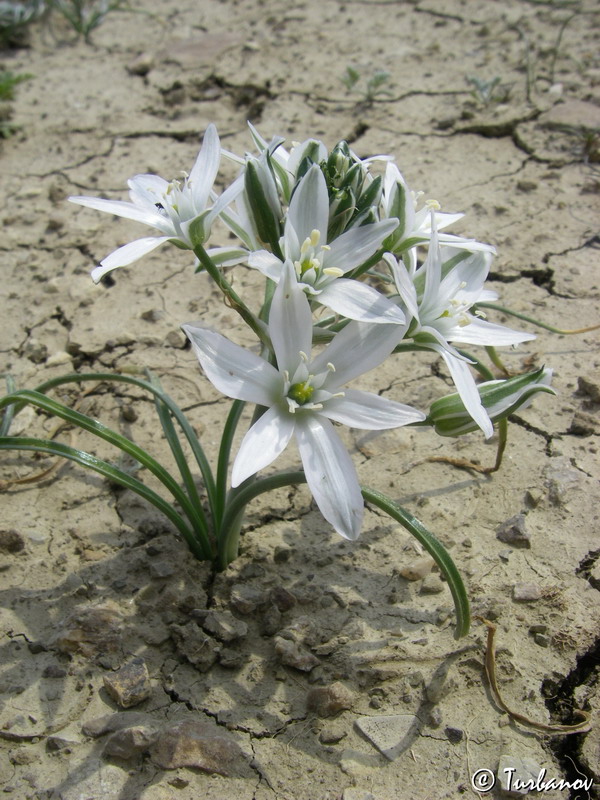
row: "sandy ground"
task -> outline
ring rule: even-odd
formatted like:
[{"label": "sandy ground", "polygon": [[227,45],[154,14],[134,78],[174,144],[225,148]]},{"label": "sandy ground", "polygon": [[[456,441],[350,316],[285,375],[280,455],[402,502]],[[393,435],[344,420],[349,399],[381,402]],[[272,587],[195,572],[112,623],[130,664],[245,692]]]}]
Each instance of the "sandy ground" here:
[{"label": "sandy ground", "polygon": [[[587,708],[596,727],[587,735],[545,737],[513,723],[495,707],[483,674],[485,629],[476,622],[466,640],[454,641],[451,594],[433,571],[411,582],[400,574],[422,557],[407,532],[370,510],[359,542],[346,544],[324,523],[305,489],[279,491],[250,507],[239,560],[219,576],[193,559],[159,514],[92,474],[65,464],[46,481],[10,487],[2,494],[1,573],[0,782],[7,796],[26,799],[399,800],[470,796],[472,773],[528,758],[550,778],[594,777],[595,790],[547,789],[544,798],[598,797],[600,753],[598,688],[600,555],[597,532],[600,377],[597,333],[565,336],[544,333],[505,356],[511,370],[544,363],[554,368],[558,398],[543,396],[513,421],[503,470],[491,477],[424,460],[431,455],[459,456],[493,464],[496,446],[474,433],[454,442],[419,431],[344,432],[364,482],[388,492],[421,518],[449,548],[467,582],[474,610],[498,623],[498,680],[509,703],[541,722],[573,722],[572,708]],[[0,367],[26,388],[63,372],[151,366],[200,431],[212,456],[227,405],[203,378],[178,326],[200,318],[248,345],[250,338],[184,252],[165,249],[118,273],[110,285],[93,286],[88,271],[117,246],[143,234],[141,226],[67,204],[70,193],[125,199],[125,179],[142,171],[173,178],[192,165],[203,130],[214,121],[227,148],[240,152],[251,148],[245,120],[251,119],[265,136],[320,137],[330,146],[345,137],[361,156],[392,152],[411,186],[440,201],[444,210],[467,212],[455,230],[497,245],[491,284],[510,308],[568,329],[599,322],[598,239],[599,11],[594,2],[447,0],[181,2],[132,0],[133,13],[111,13],[86,45],[55,21],[34,27],[29,48],[0,53],[5,68],[34,76],[17,88],[13,121],[20,129],[0,150],[2,241]],[[184,767],[169,769],[140,745],[119,758],[94,720],[105,715],[122,726],[125,712],[104,687],[134,656],[144,659],[151,691],[127,724],[147,733],[185,719],[205,722],[224,775]],[[138,390],[90,386],[88,395],[62,394],[167,459],[150,400]],[[424,409],[451,386],[441,361],[415,353],[398,360],[362,385]],[[367,79],[379,68],[389,71],[388,94],[371,101],[346,91],[340,79],[350,64]],[[393,759],[386,758],[358,728],[392,716]],[[471,97],[469,77],[500,78],[506,97],[485,105]],[[51,462],[4,453],[0,477],[28,476]],[[503,522],[522,513],[530,547],[501,542],[496,534]],[[46,436],[56,422],[27,410],[17,418],[13,432]],[[282,641],[298,643],[311,670],[282,664]],[[207,632],[207,608],[234,626],[235,638]],[[243,267],[235,273],[236,286],[254,300],[257,277]],[[80,434],[75,442],[110,458],[109,448]],[[343,710],[330,718],[315,698],[334,697]],[[526,603],[513,598],[518,584],[534,584]],[[291,449],[277,466],[296,463]]]}]

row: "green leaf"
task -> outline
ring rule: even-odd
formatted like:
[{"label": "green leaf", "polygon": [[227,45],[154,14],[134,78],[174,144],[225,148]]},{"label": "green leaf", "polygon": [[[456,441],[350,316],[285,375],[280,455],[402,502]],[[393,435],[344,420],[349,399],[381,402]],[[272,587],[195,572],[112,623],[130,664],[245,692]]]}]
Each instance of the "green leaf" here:
[{"label": "green leaf", "polygon": [[85,467],[92,469],[115,483],[133,491],[159,509],[177,528],[184,538],[193,553],[198,559],[203,560],[210,558],[183,519],[175,510],[173,506],[144,484],[129,474],[106,462],[84,451],[69,446],[63,443],[26,437],[0,437],[0,450],[20,450],[40,452],[69,459]]}]

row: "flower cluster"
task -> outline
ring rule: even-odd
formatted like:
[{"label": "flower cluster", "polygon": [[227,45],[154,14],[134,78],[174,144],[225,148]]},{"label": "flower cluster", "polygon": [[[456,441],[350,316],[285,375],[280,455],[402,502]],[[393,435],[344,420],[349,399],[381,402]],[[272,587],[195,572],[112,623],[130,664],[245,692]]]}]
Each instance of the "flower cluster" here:
[{"label": "flower cluster", "polygon": [[[84,197],[69,198],[75,203],[144,223],[158,230],[161,235],[138,239],[108,255],[91,274],[97,283],[108,271],[127,265],[168,241],[195,254],[199,270],[206,271],[261,339],[260,355],[237,346],[220,333],[196,324],[183,325],[206,376],[226,396],[257,405],[253,423],[244,438],[232,468],[231,485],[239,488],[274,461],[295,437],[308,485],[324,517],[345,537],[355,539],[360,532],[364,503],[356,470],[332,423],[371,430],[430,423],[442,434],[455,435],[478,427],[490,438],[494,422],[512,413],[539,391],[548,391],[549,371],[478,385],[471,368],[479,362],[462,349],[463,345],[504,346],[527,341],[535,337],[486,320],[480,306],[496,299],[496,293],[484,288],[494,253],[494,247],[443,231],[463,216],[441,212],[437,203],[411,191],[390,155],[362,160],[342,141],[329,152],[323,143],[311,138],[287,151],[280,136],[267,141],[250,125],[255,151],[242,157],[223,151],[214,125],[206,130],[203,146],[189,175],[169,183],[155,175],[137,175],[129,181],[130,202]],[[429,415],[383,396],[345,387],[348,382],[382,364],[391,354],[410,349],[429,349],[444,359],[458,393],[435,403]],[[231,288],[222,267],[245,264],[266,276],[264,305],[253,312]],[[214,187],[222,155],[240,165],[240,175],[220,194]],[[217,218],[240,239],[237,246],[206,248]]]}]

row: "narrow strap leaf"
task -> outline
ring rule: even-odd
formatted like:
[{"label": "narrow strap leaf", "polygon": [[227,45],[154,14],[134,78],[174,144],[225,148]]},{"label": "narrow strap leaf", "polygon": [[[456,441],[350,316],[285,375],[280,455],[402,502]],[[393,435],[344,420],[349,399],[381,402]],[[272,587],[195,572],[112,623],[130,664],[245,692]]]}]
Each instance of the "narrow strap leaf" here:
[{"label": "narrow strap leaf", "polygon": [[437,538],[417,519],[391,499],[379,492],[365,487],[361,488],[364,499],[382,510],[402,525],[422,544],[438,565],[449,586],[453,597],[457,619],[455,634],[456,639],[463,637],[468,633],[470,625],[470,611],[467,593],[459,573],[450,555]]},{"label": "narrow strap leaf", "polygon": [[133,491],[153,505],[165,515],[177,528],[184,538],[193,554],[200,560],[210,559],[211,555],[196,538],[181,516],[176,512],[172,504],[167,501],[140,481],[132,476],[108,463],[86,452],[59,442],[26,437],[0,437],[0,450],[28,450],[66,458],[95,471],[112,481],[124,487]]},{"label": "narrow strap leaf", "polygon": [[[194,528],[202,529],[205,537],[209,538],[208,526],[205,515],[195,483],[180,442],[171,418],[171,412],[157,393],[154,397],[156,410],[165,435],[177,464],[189,498],[195,512]],[[147,373],[150,383],[160,390],[161,386],[157,378],[148,369]]]},{"label": "narrow strap leaf", "polygon": [[[212,513],[214,513],[215,493],[214,477],[211,468],[201,445],[184,413],[166,392],[146,381],[131,375],[106,373],[72,373],[45,382],[36,387],[36,391],[44,393],[55,387],[69,383],[78,383],[90,380],[97,381],[114,381],[135,385],[159,397],[167,406],[176,419],[187,439],[202,474]],[[17,409],[24,404],[17,404]]]},{"label": "narrow strap leaf", "polygon": [[[171,493],[193,525],[195,518],[194,508],[187,496],[168,472],[151,456],[143,449],[126,438],[97,421],[35,391],[27,390],[21,390],[0,399],[0,409],[12,403],[23,400],[36,406],[107,441],[127,453],[152,472]],[[210,552],[210,546],[205,532],[199,529],[198,534],[203,541],[205,548]]]}]

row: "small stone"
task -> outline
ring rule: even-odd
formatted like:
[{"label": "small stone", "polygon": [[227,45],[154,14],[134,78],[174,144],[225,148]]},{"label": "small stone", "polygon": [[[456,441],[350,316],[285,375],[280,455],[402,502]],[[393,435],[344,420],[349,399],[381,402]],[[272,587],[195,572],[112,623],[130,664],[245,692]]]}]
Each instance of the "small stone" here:
[{"label": "small stone", "polygon": [[580,376],[578,379],[578,394],[586,396],[595,404],[600,404],[600,383],[588,376],[589,377]]},{"label": "small stone", "polygon": [[319,741],[323,744],[335,744],[339,742],[347,736],[347,731],[344,725],[340,724],[333,724],[327,726],[322,729],[319,735]]},{"label": "small stone", "polygon": [[401,715],[361,717],[356,720],[355,725],[383,755],[391,761],[395,760],[401,753],[409,747],[414,738],[412,734],[416,734],[419,721],[414,714]]},{"label": "small stone", "polygon": [[545,624],[534,624],[529,627],[529,633],[533,635],[538,634],[546,634],[548,631],[548,626]]},{"label": "small stone", "polygon": [[541,767],[531,758],[508,755],[502,755],[500,758],[497,773],[497,778],[499,782],[501,790],[510,797],[516,797],[525,795],[529,793],[528,788],[520,789],[513,788],[517,779],[523,783],[530,781],[536,782],[541,771]]},{"label": "small stone", "polygon": [[126,422],[134,422],[138,419],[138,415],[136,411],[132,405],[126,405],[121,408],[121,415],[122,419]]},{"label": "small stone", "polygon": [[170,331],[167,335],[165,339],[165,346],[177,349],[184,349],[187,345],[188,340],[186,336],[182,333],[178,331]]},{"label": "small stone", "polygon": [[229,777],[249,777],[252,773],[248,757],[233,738],[215,723],[197,719],[193,719],[176,723],[162,730],[150,750],[151,759],[156,766],[163,769],[176,769],[182,767],[192,767],[208,773],[214,773]]},{"label": "small stone", "polygon": [[533,602],[538,601],[541,597],[541,590],[536,584],[530,583],[520,583],[513,586],[513,600],[517,602]]},{"label": "small stone", "polygon": [[517,190],[525,193],[529,193],[533,191],[538,188],[538,184],[536,181],[528,180],[519,180],[516,185]]},{"label": "small stone", "polygon": [[579,436],[589,436],[600,432],[600,423],[594,415],[581,411],[577,411],[574,415],[569,428],[568,433]]},{"label": "small stone", "polygon": [[227,647],[223,647],[218,654],[218,660],[220,665],[225,668],[236,669],[242,666],[246,659],[244,652]]},{"label": "small stone", "polygon": [[416,560],[399,570],[399,574],[407,580],[412,582],[420,580],[430,573],[435,563],[434,560],[428,557],[424,557]]},{"label": "small stone", "polygon": [[529,549],[531,546],[530,537],[526,530],[525,523],[525,514],[519,513],[502,523],[496,530],[496,538],[505,543],[513,545],[515,547]]},{"label": "small stone", "polygon": [[281,586],[275,586],[270,593],[270,598],[275,605],[276,605],[280,612],[286,612],[295,606],[297,602],[295,595],[283,587]]},{"label": "small stone", "polygon": [[430,574],[423,579],[419,593],[425,595],[429,595],[441,593],[444,589],[444,584],[438,575]]},{"label": "small stone", "polygon": [[158,737],[158,731],[144,726],[134,726],[115,731],[110,735],[105,744],[103,751],[104,757],[113,757],[125,760],[132,758],[148,750]]},{"label": "small stone", "polygon": [[14,554],[22,551],[25,547],[25,542],[22,536],[15,529],[11,529],[7,530],[0,530],[0,553],[5,554]]},{"label": "small stone", "polygon": [[544,634],[540,633],[536,633],[534,636],[535,643],[544,648],[548,648],[550,644],[550,637]]},{"label": "small stone", "polygon": [[455,727],[447,726],[444,731],[450,743],[455,744],[459,743],[463,738],[464,734],[463,730]]},{"label": "small stone", "polygon": [[47,752],[62,752],[66,754],[72,752],[72,749],[77,743],[59,736],[54,735],[48,737],[46,740],[46,748]]},{"label": "small stone", "polygon": [[202,672],[207,672],[216,661],[220,648],[215,639],[204,633],[195,623],[191,622],[181,626],[174,624],[170,626],[171,635],[179,652],[187,658],[189,662],[195,666]]},{"label": "small stone", "polygon": [[231,606],[239,613],[245,615],[254,613],[260,605],[264,602],[265,598],[262,591],[252,586],[241,584],[236,584],[231,588],[230,600]]},{"label": "small stone", "polygon": [[248,632],[248,627],[246,623],[233,616],[230,612],[224,611],[210,611],[207,615],[203,623],[203,628],[221,641],[226,642],[230,642],[245,637]]},{"label": "small stone", "polygon": [[544,497],[544,493],[541,489],[537,488],[528,489],[525,493],[525,504],[531,508],[536,508],[540,504]]},{"label": "small stone", "polygon": [[111,698],[123,708],[128,708],[139,704],[149,697],[151,693],[151,687],[149,674],[145,661],[141,658],[135,658],[112,675],[104,676],[104,687]]},{"label": "small stone", "polygon": [[272,636],[280,630],[282,621],[282,615],[280,610],[275,604],[271,604],[261,615],[260,622],[261,633],[266,636]]},{"label": "small stone", "polygon": [[43,670],[42,675],[43,678],[52,678],[61,679],[66,677],[67,673],[66,669],[55,664],[50,664]]},{"label": "small stone", "polygon": [[73,611],[62,623],[62,630],[57,636],[54,643],[58,650],[67,653],[78,652],[89,658],[99,654],[107,655],[116,651],[120,642],[123,625],[123,614],[118,605],[111,600],[97,605],[79,608]]},{"label": "small stone", "polygon": [[87,736],[95,738],[126,728],[141,726],[145,728],[158,728],[157,723],[151,715],[141,712],[130,712],[126,711],[105,715],[88,720],[82,724],[82,732]]},{"label": "small stone", "polygon": [[46,367],[59,366],[72,363],[73,359],[72,355],[71,355],[65,351],[56,351],[46,359]]},{"label": "small stone", "polygon": [[307,696],[307,709],[315,713],[320,717],[330,717],[335,715],[344,710],[350,709],[355,701],[355,694],[340,682],[336,682],[330,685],[317,687],[310,690]]},{"label": "small stone", "polygon": [[152,55],[148,53],[142,53],[130,62],[126,67],[127,70],[130,74],[144,77],[150,72],[154,65],[154,60]]},{"label": "small stone", "polygon": [[161,309],[156,308],[152,308],[141,312],[140,317],[144,320],[150,322],[156,322],[160,321],[163,317],[165,312]]},{"label": "small stone", "polygon": [[273,558],[274,562],[278,564],[286,563],[289,559],[291,554],[291,548],[285,546],[279,545],[274,548]]},{"label": "small stone", "polygon": [[275,651],[284,665],[293,667],[305,672],[309,672],[320,663],[319,659],[299,643],[279,636],[275,640]]}]

